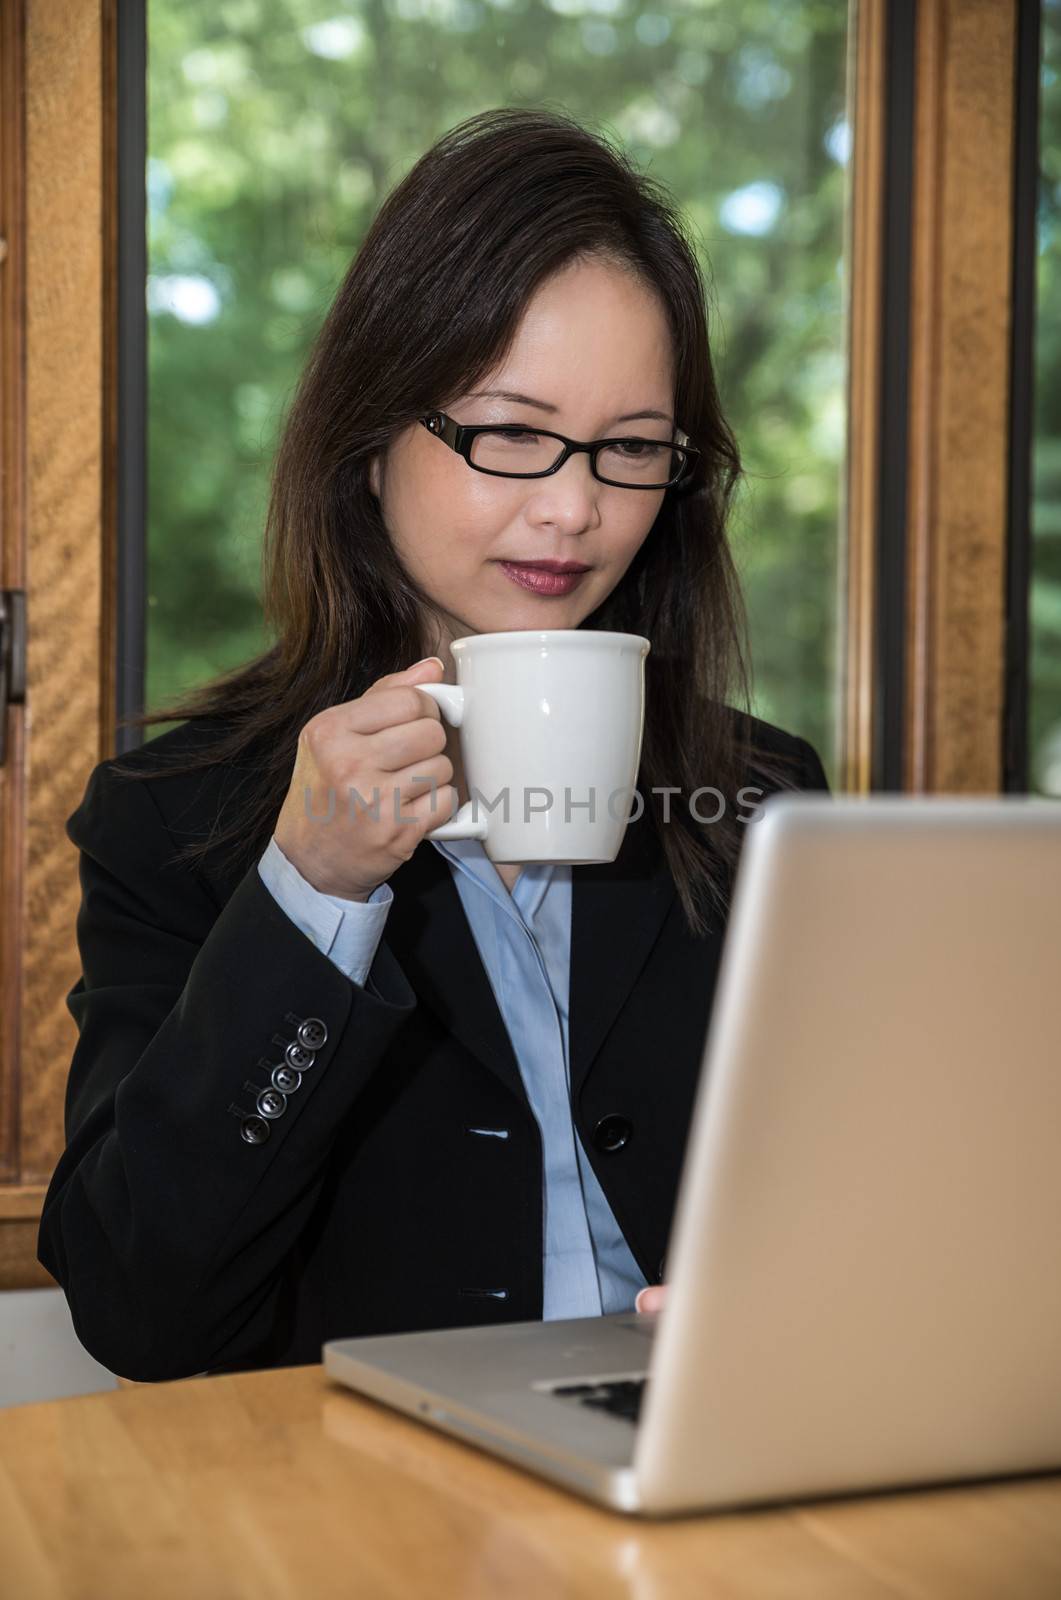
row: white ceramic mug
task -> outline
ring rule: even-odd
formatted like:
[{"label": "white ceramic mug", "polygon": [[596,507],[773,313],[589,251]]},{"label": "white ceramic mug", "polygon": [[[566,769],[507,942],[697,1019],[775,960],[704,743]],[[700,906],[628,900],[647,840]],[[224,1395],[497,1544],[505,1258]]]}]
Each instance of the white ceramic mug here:
[{"label": "white ceramic mug", "polygon": [[481,839],[492,862],[576,864],[612,862],[618,854],[634,800],[644,727],[644,664],[650,641],[634,634],[567,629],[486,633],[459,638],[451,644],[458,684],[417,684],[417,688],[435,698],[445,719],[458,730],[469,799],[452,818],[425,834],[427,840]]}]

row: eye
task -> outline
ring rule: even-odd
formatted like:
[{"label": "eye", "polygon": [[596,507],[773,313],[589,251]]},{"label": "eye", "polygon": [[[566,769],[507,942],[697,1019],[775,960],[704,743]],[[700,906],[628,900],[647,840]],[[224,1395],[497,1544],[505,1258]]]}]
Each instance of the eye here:
[{"label": "eye", "polygon": [[619,440],[615,448],[622,450],[631,459],[650,459],[670,448],[670,446],[650,441],[638,439]]},{"label": "eye", "polygon": [[502,439],[518,440],[523,439],[533,440],[537,439],[537,434],[532,430],[525,427],[517,426],[510,428],[499,429],[495,436]]}]

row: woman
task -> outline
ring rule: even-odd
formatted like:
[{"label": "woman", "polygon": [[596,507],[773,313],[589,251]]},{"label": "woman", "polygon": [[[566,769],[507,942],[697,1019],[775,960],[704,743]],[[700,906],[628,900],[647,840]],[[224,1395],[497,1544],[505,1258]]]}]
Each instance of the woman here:
[{"label": "woman", "polygon": [[[185,701],[135,721],[185,720],[124,759],[99,763],[66,830],[81,852],[80,977],[67,999],[79,1030],[66,1099],[67,1146],[47,1193],[39,1257],[65,1289],[82,1343],[111,1370],[138,1379],[317,1361],[328,1337],[629,1310],[647,1285],[659,1285],[733,877],[752,791],[827,785],[811,746],[748,715],[743,618],[724,526],[740,458],[717,402],[697,259],[666,196],[601,139],[554,113],[503,108],[468,120],[437,142],[386,200],[337,295],[309,359],[277,452],[264,551],[264,605],[277,642],[263,656]],[[451,641],[476,632],[577,627],[641,633],[651,640],[639,792],[646,805],[607,867],[493,866],[478,842],[426,838],[468,798],[456,738],[417,683],[454,679]],[[399,792],[402,818],[342,807],[321,827],[328,792],[369,794]],[[630,481],[640,441],[666,445],[666,482]],[[519,563],[576,562],[586,569],[574,585],[547,585]],[[705,784],[726,798],[715,822],[687,802]],[[601,452],[560,451],[607,438]]]}]

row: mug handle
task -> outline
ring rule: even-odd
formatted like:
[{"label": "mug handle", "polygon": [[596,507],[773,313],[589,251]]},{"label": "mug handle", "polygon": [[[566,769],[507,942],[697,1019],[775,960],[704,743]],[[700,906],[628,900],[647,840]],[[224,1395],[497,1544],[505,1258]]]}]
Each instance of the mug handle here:
[{"label": "mug handle", "polygon": [[[487,821],[474,815],[474,801],[468,801],[464,806],[460,807],[453,817],[426,833],[423,838],[445,840],[474,839],[485,840],[487,836]],[[460,728],[464,718],[465,700],[463,686],[438,683],[417,684],[416,688],[432,697],[439,706],[444,718],[454,728]]]}]

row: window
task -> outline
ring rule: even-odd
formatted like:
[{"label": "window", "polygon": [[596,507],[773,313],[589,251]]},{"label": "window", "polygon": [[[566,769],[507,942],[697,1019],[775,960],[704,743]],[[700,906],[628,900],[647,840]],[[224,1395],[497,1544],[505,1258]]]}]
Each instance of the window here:
[{"label": "window", "polygon": [[711,293],[711,331],[724,402],[742,450],[747,477],[736,506],[732,534],[750,608],[757,713],[814,741],[833,777],[836,762],[838,541],[845,434],[843,238],[849,143],[845,96],[848,7],[842,0],[756,0],[737,6],[633,8],[599,0],[392,0],[373,6],[305,0],[150,0],[148,20],[149,146],[149,518],[146,700],[155,705],[264,648],[258,604],[258,562],[269,466],[286,402],[320,320],[379,202],[436,137],[466,116],[493,104],[550,103],[617,133],[638,164],[671,187],[700,240]]}]

